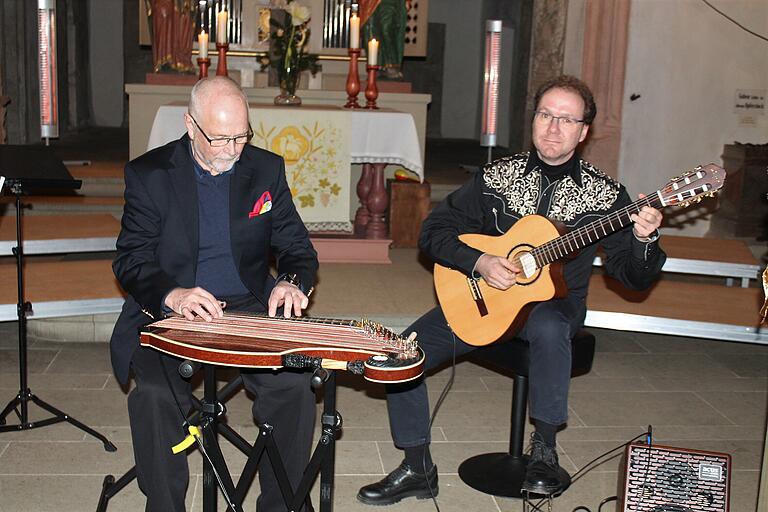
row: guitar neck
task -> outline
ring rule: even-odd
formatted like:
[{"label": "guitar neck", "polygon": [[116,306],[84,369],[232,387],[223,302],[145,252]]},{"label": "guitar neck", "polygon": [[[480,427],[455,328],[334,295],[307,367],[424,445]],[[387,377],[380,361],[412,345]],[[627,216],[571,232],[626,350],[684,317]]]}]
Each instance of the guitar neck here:
[{"label": "guitar neck", "polygon": [[539,246],[531,251],[538,268],[542,267],[560,259],[564,258],[589,245],[623,228],[632,223],[631,215],[637,213],[646,205],[658,209],[664,206],[660,191],[655,192],[595,221],[580,227],[548,242]]}]

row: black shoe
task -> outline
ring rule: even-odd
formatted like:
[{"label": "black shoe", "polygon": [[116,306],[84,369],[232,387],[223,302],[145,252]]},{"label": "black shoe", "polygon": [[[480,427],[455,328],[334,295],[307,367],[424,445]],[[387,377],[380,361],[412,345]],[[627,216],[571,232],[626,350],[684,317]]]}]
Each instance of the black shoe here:
[{"label": "black shoe", "polygon": [[563,481],[561,472],[568,476],[565,472],[560,469],[557,455],[556,448],[547,445],[539,434],[535,432],[531,436],[531,452],[522,489],[534,494],[550,495],[557,494],[566,488],[568,483]]},{"label": "black shoe", "polygon": [[362,487],[356,498],[363,503],[370,505],[390,505],[398,502],[407,497],[415,497],[419,499],[427,499],[438,495],[438,480],[436,464],[426,474],[414,472],[413,468],[404,462],[378,482]]}]

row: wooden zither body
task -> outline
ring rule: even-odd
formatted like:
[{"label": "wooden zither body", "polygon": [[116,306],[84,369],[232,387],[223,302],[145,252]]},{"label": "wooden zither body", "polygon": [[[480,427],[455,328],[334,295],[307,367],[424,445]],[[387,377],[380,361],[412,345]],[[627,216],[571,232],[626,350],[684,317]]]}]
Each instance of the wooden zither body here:
[{"label": "wooden zither body", "polygon": [[223,318],[207,322],[199,318],[193,321],[180,317],[171,317],[149,324],[140,335],[140,344],[180,358],[218,365],[249,368],[321,368],[352,371],[373,382],[396,383],[415,379],[423,373],[424,355],[413,337],[405,339],[374,322],[302,317],[298,318],[269,317],[262,314],[238,313],[225,313]]}]

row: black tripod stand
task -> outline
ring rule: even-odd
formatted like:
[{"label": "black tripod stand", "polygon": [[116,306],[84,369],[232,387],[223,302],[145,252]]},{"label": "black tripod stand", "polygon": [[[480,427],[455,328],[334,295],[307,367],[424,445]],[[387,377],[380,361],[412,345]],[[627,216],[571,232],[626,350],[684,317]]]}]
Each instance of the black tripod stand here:
[{"label": "black tripod stand", "polygon": [[[27,188],[46,189],[77,189],[82,182],[72,179],[66,169],[49,154],[42,153],[23,147],[6,147],[0,156],[1,171],[5,176],[5,186],[15,195],[16,213],[16,246],[13,250],[16,259],[17,271],[17,308],[19,351],[19,392],[0,413],[0,432],[18,431],[41,427],[65,421],[95,437],[103,443],[106,450],[112,452],[117,449],[106,437],[39,398],[30,390],[27,380],[27,315],[32,309],[31,304],[25,301],[24,294],[23,268],[24,260],[22,229],[23,206],[20,197],[27,192]],[[8,160],[24,161],[21,166],[39,165],[44,171],[53,167],[53,172],[63,173],[63,179],[47,178],[9,177],[7,167],[14,164]],[[29,420],[28,409],[30,401],[54,416],[35,422]],[[11,412],[15,412],[19,420],[18,424],[7,425],[6,418]]]}]

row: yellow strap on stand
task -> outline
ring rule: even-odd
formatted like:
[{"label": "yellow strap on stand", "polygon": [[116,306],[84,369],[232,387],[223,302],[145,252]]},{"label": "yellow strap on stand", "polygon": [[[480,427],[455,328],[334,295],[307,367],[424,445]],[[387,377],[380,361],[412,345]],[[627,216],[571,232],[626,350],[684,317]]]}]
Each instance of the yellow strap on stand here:
[{"label": "yellow strap on stand", "polygon": [[195,442],[195,438],[199,438],[201,434],[197,426],[191,425],[188,428],[189,434],[181,442],[176,445],[172,447],[172,451],[175,455],[185,450]]}]

